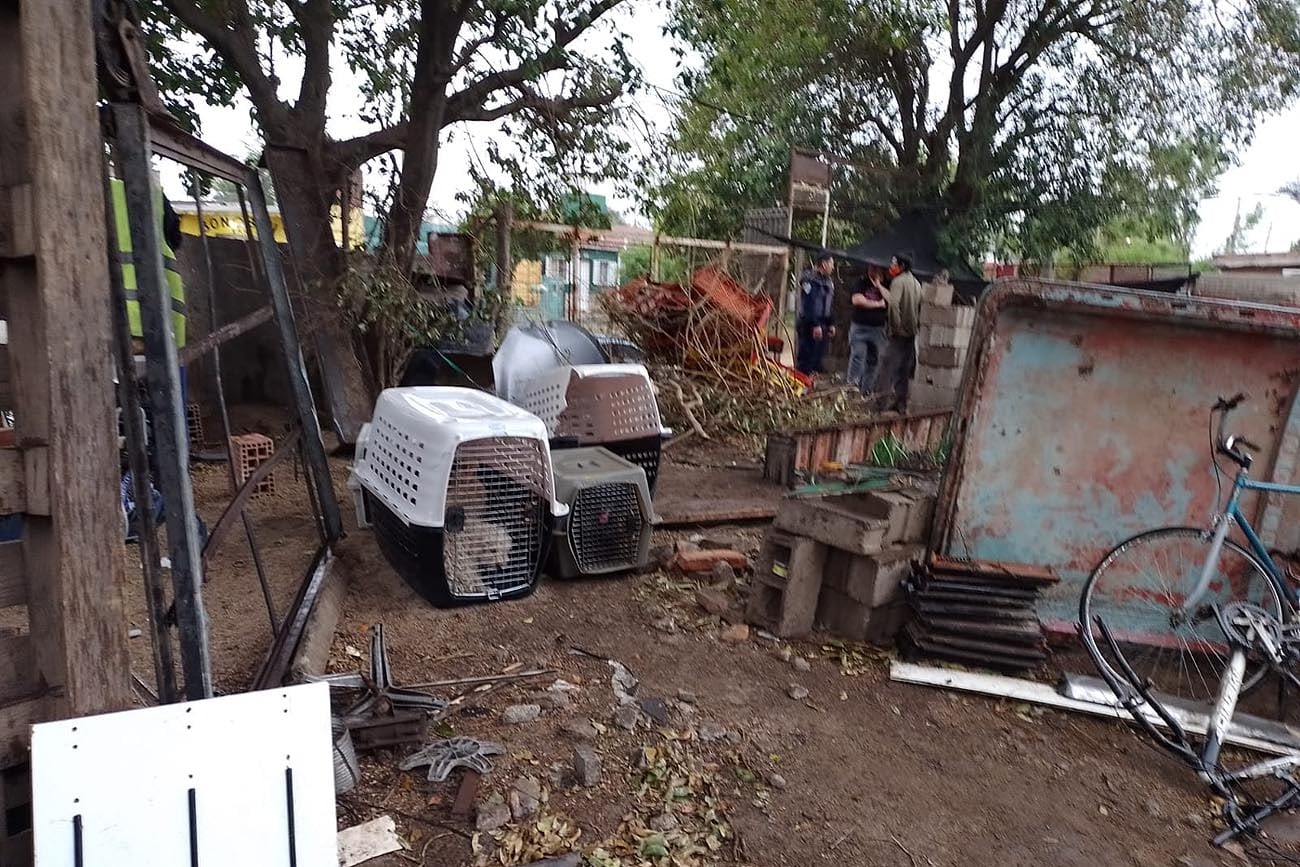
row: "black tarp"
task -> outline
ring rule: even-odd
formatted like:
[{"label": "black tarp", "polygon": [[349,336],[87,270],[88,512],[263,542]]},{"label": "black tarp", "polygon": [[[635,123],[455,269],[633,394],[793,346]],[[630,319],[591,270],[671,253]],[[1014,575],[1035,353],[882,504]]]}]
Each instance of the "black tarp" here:
[{"label": "black tarp", "polygon": [[[988,284],[984,277],[967,263],[941,255],[938,242],[939,228],[937,215],[924,211],[912,211],[902,215],[889,227],[869,237],[857,245],[845,250],[827,248],[836,258],[861,264],[888,267],[891,257],[901,253],[910,253],[913,271],[920,280],[929,280],[946,269],[957,294],[968,299],[976,298]],[[801,240],[779,236],[756,227],[750,228],[784,243],[814,252],[823,248]]]}]

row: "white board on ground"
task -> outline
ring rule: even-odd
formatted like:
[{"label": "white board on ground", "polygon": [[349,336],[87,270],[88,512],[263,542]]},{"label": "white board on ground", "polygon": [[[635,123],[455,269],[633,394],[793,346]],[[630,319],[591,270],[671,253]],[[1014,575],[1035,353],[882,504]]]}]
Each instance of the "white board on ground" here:
[{"label": "white board on ground", "polygon": [[295,864],[310,867],[338,863],[328,685],[319,683],[36,725],[32,737],[33,820],[37,867],[74,867],[74,818],[80,816],[83,867],[141,867],[191,865],[189,791],[194,790],[197,863],[206,867],[289,867],[291,862],[287,769],[292,771]]},{"label": "white board on ground", "polygon": [[383,815],[367,822],[340,831],[338,835],[338,859],[339,867],[355,867],[382,855],[402,850],[405,846],[397,835],[394,821],[390,815]]},{"label": "white board on ground", "polygon": [[[890,679],[899,682],[936,687],[1041,705],[1061,710],[1067,710],[1134,723],[1133,719],[1113,695],[1106,696],[1095,690],[1088,700],[1063,695],[1047,684],[999,675],[934,667],[895,660],[890,665]],[[1225,741],[1229,744],[1271,755],[1288,756],[1300,753],[1300,737],[1285,727],[1275,728],[1247,724],[1253,720],[1239,716],[1232,721]],[[1172,705],[1165,706],[1187,733],[1204,736],[1207,726],[1206,715]],[[1144,716],[1159,728],[1166,728],[1164,721],[1149,707],[1143,706]]]}]

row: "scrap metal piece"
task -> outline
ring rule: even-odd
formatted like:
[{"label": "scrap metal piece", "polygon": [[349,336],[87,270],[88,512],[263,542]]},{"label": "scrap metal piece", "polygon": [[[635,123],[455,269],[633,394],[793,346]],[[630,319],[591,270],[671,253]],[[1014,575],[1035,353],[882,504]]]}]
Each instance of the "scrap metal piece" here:
[{"label": "scrap metal piece", "polygon": [[506,752],[502,746],[493,742],[481,741],[466,737],[456,737],[451,739],[436,741],[405,759],[399,766],[402,770],[410,770],[425,765],[429,766],[427,777],[431,782],[443,782],[448,778],[452,770],[458,767],[470,769],[485,775],[491,772],[493,766],[489,757],[502,755]]},{"label": "scrap metal piece", "polygon": [[418,744],[423,738],[426,717],[424,713],[416,712],[405,712],[383,717],[365,718],[346,718],[346,724],[356,750],[367,750],[411,744]]}]

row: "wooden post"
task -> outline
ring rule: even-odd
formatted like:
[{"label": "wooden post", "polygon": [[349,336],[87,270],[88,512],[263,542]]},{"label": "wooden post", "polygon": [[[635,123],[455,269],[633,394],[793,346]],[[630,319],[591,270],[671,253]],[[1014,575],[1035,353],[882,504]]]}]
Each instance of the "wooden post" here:
[{"label": "wooden post", "polygon": [[513,263],[511,249],[511,238],[513,223],[513,204],[508,201],[503,201],[498,204],[495,217],[496,229],[496,250],[497,288],[499,294],[509,297],[512,293],[513,271]]},{"label": "wooden post", "polygon": [[575,225],[571,239],[570,254],[570,280],[572,289],[571,294],[573,315],[570,316],[571,321],[578,322],[586,311],[586,288],[579,285],[580,255],[579,230]]},{"label": "wooden post", "polygon": [[0,238],[31,238],[30,250],[0,246],[0,294],[5,294],[10,321],[23,324],[10,330],[17,446],[15,461],[0,461],[0,490],[21,491],[21,511],[25,513],[21,563],[29,626],[28,648],[1,645],[0,765],[18,760],[26,747],[28,722],[122,709],[130,704],[130,675],[123,596],[124,569],[114,395],[102,171],[102,142],[96,112],[95,52],[90,4],[76,0],[0,0],[0,80],[9,85],[0,90],[0,202],[15,201],[14,191],[25,191],[23,209],[0,209]]},{"label": "wooden post", "polygon": [[651,249],[650,262],[650,280],[657,282],[661,280],[660,254],[660,235],[656,232]]}]

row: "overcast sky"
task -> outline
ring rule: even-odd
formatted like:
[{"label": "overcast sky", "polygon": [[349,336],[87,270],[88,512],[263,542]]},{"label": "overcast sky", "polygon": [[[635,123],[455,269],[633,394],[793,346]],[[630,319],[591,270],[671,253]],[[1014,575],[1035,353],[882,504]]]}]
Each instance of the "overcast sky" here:
[{"label": "overcast sky", "polygon": [[[1193,259],[1210,255],[1230,233],[1238,206],[1244,214],[1261,204],[1265,214],[1258,228],[1246,240],[1251,251],[1282,251],[1300,240],[1300,205],[1278,194],[1280,185],[1300,178],[1300,102],[1279,115],[1264,120],[1250,148],[1242,155],[1239,165],[1225,173],[1218,182],[1218,193],[1201,201],[1200,220],[1193,247]],[[676,71],[671,44],[662,32],[666,12],[659,3],[632,0],[611,23],[634,35],[628,51],[651,86],[637,100],[638,111],[660,130],[667,129],[671,118],[669,103]],[[443,146],[430,205],[445,221],[454,222],[462,209],[456,196],[470,188],[469,168],[485,154],[483,144],[497,133],[494,125],[474,124],[453,129]],[[233,110],[202,108],[203,137],[219,148],[241,156],[260,147],[250,123],[247,105]],[[343,64],[335,64],[329,132],[339,138],[366,132],[369,127],[354,117],[361,100]],[[632,202],[619,199],[611,185],[595,186],[592,191],[609,195],[611,205],[638,222],[644,223]],[[282,63],[277,69],[285,83],[286,98],[297,88],[292,76]],[[634,147],[633,159],[649,157],[648,149],[641,147],[639,155]]]}]

